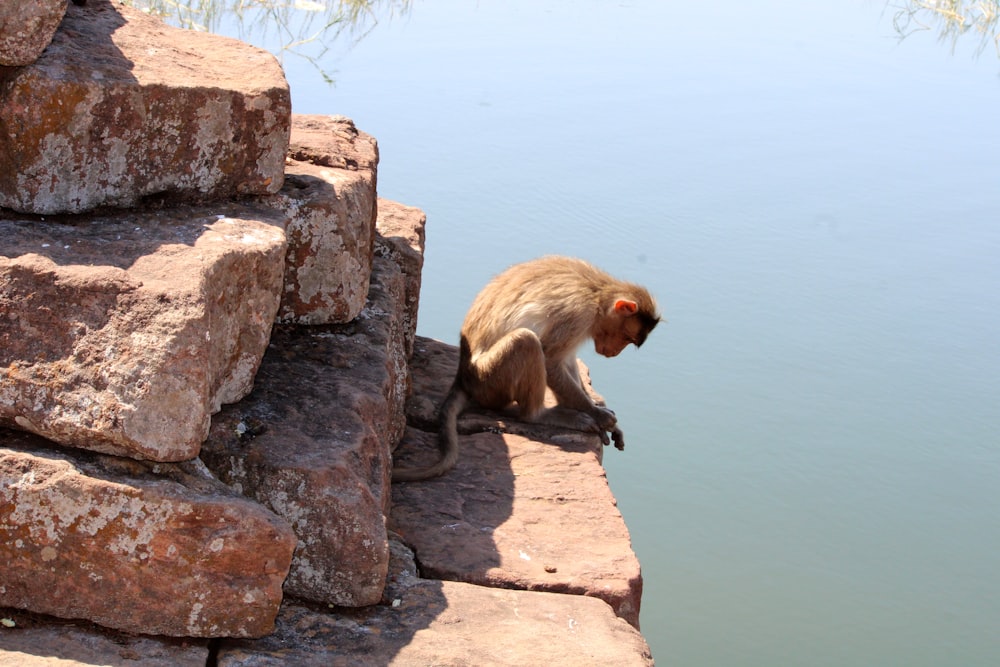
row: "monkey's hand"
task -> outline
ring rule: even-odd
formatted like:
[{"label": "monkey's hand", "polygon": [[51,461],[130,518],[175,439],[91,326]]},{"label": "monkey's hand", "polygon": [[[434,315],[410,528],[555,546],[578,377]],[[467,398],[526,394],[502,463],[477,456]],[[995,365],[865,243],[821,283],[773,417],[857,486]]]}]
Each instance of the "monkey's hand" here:
[{"label": "monkey's hand", "polygon": [[617,420],[615,413],[611,410],[607,408],[599,406],[595,406],[589,413],[600,429],[604,431],[611,431],[616,428]]},{"label": "monkey's hand", "polygon": [[615,413],[611,410],[602,406],[595,406],[590,414],[597,425],[602,444],[605,446],[609,445],[613,438],[616,448],[621,449],[624,447],[622,432],[617,426],[617,419]]},{"label": "monkey's hand", "polygon": [[599,406],[593,406],[585,411],[576,409],[554,408],[549,409],[529,420],[534,422],[596,434],[600,437],[602,444],[608,446],[614,439],[615,447],[621,450],[624,446],[624,439],[621,431],[617,426],[617,419],[614,412],[609,409]]},{"label": "monkey's hand", "polygon": [[617,419],[615,413],[611,410],[600,406],[596,406],[595,411],[592,415],[600,430],[600,434],[603,445],[607,446],[613,441],[616,449],[623,450],[625,445],[623,432],[617,425]]}]

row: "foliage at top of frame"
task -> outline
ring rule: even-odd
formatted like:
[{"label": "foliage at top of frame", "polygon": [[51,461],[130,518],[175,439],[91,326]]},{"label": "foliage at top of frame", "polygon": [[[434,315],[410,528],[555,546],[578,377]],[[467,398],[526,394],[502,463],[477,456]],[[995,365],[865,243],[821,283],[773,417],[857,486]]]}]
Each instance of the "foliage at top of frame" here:
[{"label": "foliage at top of frame", "polygon": [[893,25],[902,40],[915,32],[936,30],[941,41],[950,42],[953,52],[960,38],[967,35],[976,35],[980,39],[975,54],[980,55],[991,43],[1000,57],[1000,0],[908,0],[902,5],[894,5]]},{"label": "foliage at top of frame", "polygon": [[376,27],[380,19],[407,14],[412,0],[333,0],[326,2],[309,0],[120,0],[126,4],[158,16],[176,26],[198,31],[219,32],[224,20],[228,29],[235,27],[237,39],[269,49],[280,59],[289,54],[301,57],[312,63],[329,84],[333,79],[321,66],[321,60],[336,42],[356,43]]}]

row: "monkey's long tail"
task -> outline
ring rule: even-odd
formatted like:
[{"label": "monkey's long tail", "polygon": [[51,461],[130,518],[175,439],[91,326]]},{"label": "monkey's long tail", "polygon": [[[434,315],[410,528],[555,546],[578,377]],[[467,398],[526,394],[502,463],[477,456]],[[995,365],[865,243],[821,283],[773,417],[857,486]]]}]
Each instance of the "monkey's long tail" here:
[{"label": "monkey's long tail", "polygon": [[457,462],[459,454],[459,444],[457,428],[457,421],[458,417],[468,404],[469,400],[465,391],[456,383],[451,389],[440,409],[440,428],[438,442],[440,457],[437,463],[431,466],[419,468],[393,468],[392,475],[392,482],[400,482],[419,481],[442,475],[452,469]]}]

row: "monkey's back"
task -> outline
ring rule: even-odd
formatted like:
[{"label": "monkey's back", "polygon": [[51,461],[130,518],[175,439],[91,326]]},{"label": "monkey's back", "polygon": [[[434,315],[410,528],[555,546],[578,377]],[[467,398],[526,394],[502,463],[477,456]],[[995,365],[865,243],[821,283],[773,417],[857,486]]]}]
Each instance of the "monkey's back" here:
[{"label": "monkey's back", "polygon": [[520,328],[526,328],[537,334],[548,354],[574,350],[589,338],[594,320],[600,313],[610,285],[622,284],[607,273],[580,259],[557,256],[547,256],[512,266],[491,280],[476,297],[465,319],[461,333],[468,340],[473,356],[489,348],[510,332]]}]

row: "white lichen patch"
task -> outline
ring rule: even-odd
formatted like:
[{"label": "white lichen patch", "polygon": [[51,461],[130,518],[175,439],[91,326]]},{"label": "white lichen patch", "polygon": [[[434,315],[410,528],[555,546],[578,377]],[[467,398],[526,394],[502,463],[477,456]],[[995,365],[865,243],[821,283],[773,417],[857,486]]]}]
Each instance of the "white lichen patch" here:
[{"label": "white lichen patch", "polygon": [[58,547],[76,534],[90,538],[102,535],[110,553],[147,559],[152,551],[154,541],[177,515],[191,514],[192,508],[187,504],[141,497],[137,489],[128,485],[95,480],[77,472],[69,462],[57,462],[43,479],[32,471],[24,472],[20,478],[6,485],[14,500],[9,522],[26,527],[31,543],[45,545],[40,554],[42,560],[49,562],[59,557]]},{"label": "white lichen patch", "polygon": [[204,607],[203,603],[197,602],[192,605],[192,606],[188,616],[187,624],[190,629],[195,630],[199,629],[201,622],[201,612]]},{"label": "white lichen patch", "polygon": [[22,474],[20,478],[16,481],[12,482],[8,485],[8,488],[15,489],[29,488],[36,484],[36,474],[34,470],[29,470]]}]

